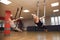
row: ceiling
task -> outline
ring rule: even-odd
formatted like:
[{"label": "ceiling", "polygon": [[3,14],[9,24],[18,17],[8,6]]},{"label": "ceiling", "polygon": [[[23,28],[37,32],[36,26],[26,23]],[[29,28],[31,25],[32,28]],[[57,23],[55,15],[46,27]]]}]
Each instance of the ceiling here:
[{"label": "ceiling", "polygon": [[[4,16],[5,14],[5,10],[10,10],[13,15],[14,16],[15,16],[17,8],[21,9],[21,6],[23,6],[23,9],[27,9],[31,11],[28,13],[26,13],[22,12],[21,15],[22,17],[23,15],[24,19],[31,19],[32,18],[31,14],[34,13],[36,13],[37,5],[37,0],[8,0],[12,2],[12,3],[8,5],[3,5],[5,4],[0,3],[1,4],[0,7],[0,16]],[[51,3],[60,2],[60,0],[46,0],[46,16],[51,16],[53,13],[54,15],[53,10],[58,8],[59,9],[60,9],[60,5],[57,7],[52,8],[51,5]],[[40,0],[39,3],[40,1],[40,9],[39,7],[40,11],[40,14],[38,15],[43,16],[44,14],[44,3],[43,5],[44,0]],[[60,12],[58,12],[58,16],[59,14]],[[18,15],[19,15],[19,14],[18,13]],[[18,17],[18,16],[17,15],[17,17]]]}]

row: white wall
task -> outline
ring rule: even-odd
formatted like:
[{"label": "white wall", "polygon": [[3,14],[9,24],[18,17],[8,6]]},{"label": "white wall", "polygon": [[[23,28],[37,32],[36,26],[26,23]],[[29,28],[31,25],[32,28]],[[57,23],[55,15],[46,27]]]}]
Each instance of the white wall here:
[{"label": "white wall", "polygon": [[30,26],[34,26],[35,25],[33,20],[29,19],[31,20],[23,20],[24,26],[25,27]]}]

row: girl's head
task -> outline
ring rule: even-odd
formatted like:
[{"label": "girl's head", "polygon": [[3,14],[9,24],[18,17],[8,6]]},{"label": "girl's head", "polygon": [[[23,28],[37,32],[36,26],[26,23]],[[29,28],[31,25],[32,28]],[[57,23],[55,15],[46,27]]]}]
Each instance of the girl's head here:
[{"label": "girl's head", "polygon": [[11,15],[10,14],[10,19],[13,20],[13,16]]},{"label": "girl's head", "polygon": [[34,14],[31,15],[34,17],[36,17],[36,15]]},{"label": "girl's head", "polygon": [[32,14],[33,18],[37,18],[39,17],[35,15],[37,14]]}]

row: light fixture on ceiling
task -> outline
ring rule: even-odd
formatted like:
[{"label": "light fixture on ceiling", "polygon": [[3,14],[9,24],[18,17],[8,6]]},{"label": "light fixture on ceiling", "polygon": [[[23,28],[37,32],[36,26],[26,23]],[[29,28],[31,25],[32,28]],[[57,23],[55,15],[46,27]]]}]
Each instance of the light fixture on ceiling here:
[{"label": "light fixture on ceiling", "polygon": [[0,2],[4,4],[8,5],[12,2],[11,1],[5,0],[1,0]]},{"label": "light fixture on ceiling", "polygon": [[55,9],[57,10],[53,10],[53,12],[59,12],[59,9]]},{"label": "light fixture on ceiling", "polygon": [[23,19],[23,17],[19,17],[22,19]]},{"label": "light fixture on ceiling", "polygon": [[1,3],[1,0],[0,1]]},{"label": "light fixture on ceiling", "polygon": [[53,3],[52,2],[51,7],[59,6],[59,2],[55,2],[57,3]]},{"label": "light fixture on ceiling", "polygon": [[27,10],[23,10],[23,12],[30,12],[30,11],[26,9]]}]

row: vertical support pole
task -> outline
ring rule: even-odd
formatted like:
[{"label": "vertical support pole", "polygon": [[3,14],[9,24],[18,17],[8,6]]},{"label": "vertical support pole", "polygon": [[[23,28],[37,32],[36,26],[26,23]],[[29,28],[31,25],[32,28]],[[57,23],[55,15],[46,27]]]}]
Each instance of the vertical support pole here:
[{"label": "vertical support pole", "polygon": [[5,10],[5,24],[4,31],[4,35],[9,35],[10,33],[10,27],[9,20],[11,13],[11,12],[7,10],[6,12]]}]

